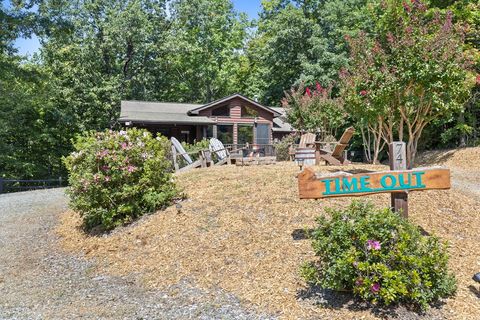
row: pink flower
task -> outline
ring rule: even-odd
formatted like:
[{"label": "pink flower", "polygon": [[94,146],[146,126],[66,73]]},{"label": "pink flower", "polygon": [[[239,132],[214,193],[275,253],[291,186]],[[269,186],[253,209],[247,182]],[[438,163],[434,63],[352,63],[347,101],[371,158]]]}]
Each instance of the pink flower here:
[{"label": "pink flower", "polygon": [[311,91],[307,86],[306,90],[306,94],[309,98],[310,97],[312,96]]},{"label": "pink flower", "polygon": [[111,177],[109,176],[105,176],[104,178],[106,182],[107,182],[111,181]]},{"label": "pink flower", "polygon": [[381,249],[381,245],[379,241],[369,240],[367,240],[367,249],[370,250],[379,250]]},{"label": "pink flower", "polygon": [[361,96],[366,96],[368,92],[365,90],[361,90],[360,93]]},{"label": "pink flower", "polygon": [[411,12],[411,7],[405,2],[402,3],[404,9],[406,10],[404,11]]},{"label": "pink flower", "polygon": [[363,285],[363,280],[364,279],[360,278],[356,280],[355,283],[356,286],[360,286]]},{"label": "pink flower", "polygon": [[443,27],[443,30],[447,31],[451,29],[452,25],[452,21],[453,15],[451,11],[448,11],[446,17],[445,23]]},{"label": "pink flower", "polygon": [[137,170],[137,167],[130,165],[127,167],[127,171],[130,173],[131,173]]},{"label": "pink flower", "polygon": [[391,44],[393,44],[395,42],[395,38],[391,32],[388,32],[387,35],[387,41]]},{"label": "pink flower", "polygon": [[476,79],[476,85],[479,86],[480,86],[480,74],[477,74]]},{"label": "pink flower", "polygon": [[105,165],[104,164],[101,168],[102,171],[106,171],[109,170],[109,166]]},{"label": "pink flower", "polygon": [[379,292],[378,291],[380,290],[380,284],[376,283],[374,283],[371,287],[371,292],[375,294]]},{"label": "pink flower", "polygon": [[349,74],[348,70],[346,68],[342,68],[339,70],[339,74],[340,78],[344,78],[348,76]]},{"label": "pink flower", "polygon": [[121,145],[121,147],[123,150],[127,149],[128,146],[127,143],[123,142]]},{"label": "pink flower", "polygon": [[95,183],[99,182],[100,178],[101,177],[97,174],[95,174],[94,176],[93,174],[93,179]]},{"label": "pink flower", "polygon": [[105,150],[102,150],[98,152],[97,151],[97,156],[98,158],[102,158],[106,157],[109,153],[109,150],[103,149]]}]

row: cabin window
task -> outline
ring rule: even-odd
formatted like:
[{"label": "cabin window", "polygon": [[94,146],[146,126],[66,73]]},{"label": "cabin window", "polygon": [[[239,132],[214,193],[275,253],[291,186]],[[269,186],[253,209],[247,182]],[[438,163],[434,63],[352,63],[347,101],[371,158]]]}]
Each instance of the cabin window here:
[{"label": "cabin window", "polygon": [[253,130],[253,125],[249,125],[239,124],[238,127],[238,144],[243,144],[241,145],[248,143],[250,144],[253,143],[253,135],[254,137]]},{"label": "cabin window", "polygon": [[212,110],[212,116],[230,117],[230,107],[229,105],[225,105]]},{"label": "cabin window", "polygon": [[258,111],[255,109],[249,106],[242,106],[241,109],[241,117],[244,118],[253,118],[258,117]]},{"label": "cabin window", "polygon": [[217,138],[224,144],[233,144],[233,125],[217,125]]},{"label": "cabin window", "polygon": [[270,140],[270,126],[267,124],[257,124],[256,133],[256,143],[259,144],[269,144]]}]

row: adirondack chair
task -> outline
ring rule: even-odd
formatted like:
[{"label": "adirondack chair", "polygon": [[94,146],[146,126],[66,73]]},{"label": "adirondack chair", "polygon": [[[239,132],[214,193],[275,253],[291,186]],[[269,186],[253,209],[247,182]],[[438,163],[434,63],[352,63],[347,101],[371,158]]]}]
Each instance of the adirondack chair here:
[{"label": "adirondack chair", "polygon": [[295,161],[299,163],[300,162],[304,165],[316,165],[315,148],[315,143],[316,135],[312,133],[306,133],[301,136],[299,144],[295,151]]},{"label": "adirondack chair", "polygon": [[319,149],[317,156],[320,160],[324,160],[327,164],[334,165],[344,165],[352,163],[344,158],[343,154],[351,139],[355,131],[354,127],[348,127],[345,131],[336,145],[332,152],[324,149]]},{"label": "adirondack chair", "polygon": [[216,138],[211,138],[210,140],[209,149],[212,154],[215,154],[218,160],[214,165],[216,165],[231,164],[230,151],[226,148],[225,148],[222,142]]},{"label": "adirondack chair", "polygon": [[311,133],[306,133],[301,136],[299,146],[297,147],[302,148],[314,147],[316,136],[315,134]]},{"label": "adirondack chair", "polygon": [[[174,137],[171,138],[172,148],[172,156],[175,170],[178,172],[187,171],[194,168],[205,167],[209,165],[209,155],[206,155],[204,150],[199,152],[199,159],[194,162],[190,156],[191,153],[187,153],[179,141]],[[187,165],[180,168],[179,160],[178,162],[177,157],[180,156],[186,161]]]}]

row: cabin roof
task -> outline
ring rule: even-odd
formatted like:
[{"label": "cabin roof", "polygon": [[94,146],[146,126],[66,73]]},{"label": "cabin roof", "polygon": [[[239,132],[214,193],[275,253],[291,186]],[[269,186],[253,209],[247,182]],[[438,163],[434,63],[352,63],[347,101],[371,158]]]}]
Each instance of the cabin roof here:
[{"label": "cabin roof", "polygon": [[124,122],[130,121],[137,122],[168,123],[191,124],[211,124],[215,123],[213,120],[207,117],[199,116],[189,116],[187,111],[202,106],[197,104],[178,103],[160,102],[132,101],[121,101],[121,111],[119,121]]},{"label": "cabin roof", "polygon": [[264,106],[259,103],[240,94],[236,93],[231,95],[217,100],[198,107],[193,109],[189,111],[189,115],[198,115],[200,111],[210,108],[214,107],[235,98],[239,98],[248,102],[252,104],[273,114],[274,118],[281,115],[276,111],[271,108]]},{"label": "cabin roof", "polygon": [[271,107],[271,109],[275,111],[281,115],[273,119],[273,124],[272,131],[277,132],[293,132],[295,131],[291,125],[286,121],[286,110],[283,108],[275,107]]},{"label": "cabin roof", "polygon": [[123,123],[130,121],[135,122],[169,124],[202,124],[206,125],[211,124],[215,124],[215,120],[208,117],[198,115],[199,111],[216,106],[235,98],[240,98],[252,104],[273,114],[273,131],[280,132],[291,132],[295,130],[286,122],[285,115],[285,110],[281,108],[266,107],[240,94],[236,94],[217,100],[207,104],[178,103],[174,102],[160,102],[138,101],[134,100],[130,101],[121,101],[121,109],[119,121]]}]

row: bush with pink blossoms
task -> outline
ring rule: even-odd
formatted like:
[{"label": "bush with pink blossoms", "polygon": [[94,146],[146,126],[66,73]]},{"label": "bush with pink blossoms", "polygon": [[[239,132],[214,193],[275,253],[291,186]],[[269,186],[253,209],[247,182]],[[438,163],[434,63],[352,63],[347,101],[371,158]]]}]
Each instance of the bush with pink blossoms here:
[{"label": "bush with pink blossoms", "polygon": [[355,201],[345,210],[329,210],[331,218],[319,217],[317,228],[310,232],[314,250],[319,259],[314,262],[307,262],[302,268],[302,274],[309,283],[333,290],[349,290],[361,298],[375,303],[390,304],[400,302],[415,305],[425,310],[430,303],[453,294],[456,288],[454,276],[447,269],[448,258],[445,244],[435,237],[422,235],[420,229],[389,209],[377,209],[368,203]]},{"label": "bush with pink blossoms", "polygon": [[74,143],[75,151],[64,160],[69,173],[69,186],[70,207],[82,215],[85,228],[89,230],[95,227],[107,230],[129,222],[142,215],[151,212],[169,205],[178,193],[173,179],[170,155],[170,143],[166,137],[160,137],[154,138],[147,130],[129,129],[125,131],[118,131],[90,132],[78,137]]}]

